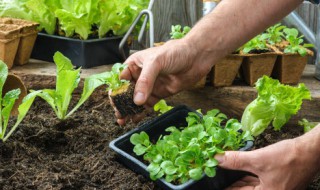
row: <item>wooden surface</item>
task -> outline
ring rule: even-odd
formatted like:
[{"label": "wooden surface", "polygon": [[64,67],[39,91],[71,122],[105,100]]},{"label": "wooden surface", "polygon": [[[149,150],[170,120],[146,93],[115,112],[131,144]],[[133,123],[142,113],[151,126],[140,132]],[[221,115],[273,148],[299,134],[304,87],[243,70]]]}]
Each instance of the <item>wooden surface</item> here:
[{"label": "wooden surface", "polygon": [[[172,105],[184,104],[196,109],[201,109],[205,111],[215,108],[217,108],[231,117],[235,117],[239,119],[247,105],[256,98],[256,90],[240,81],[233,86],[229,87],[215,88],[207,85],[207,86],[201,89],[186,91],[180,93],[167,99],[168,103]],[[44,62],[36,60],[32,60],[27,65],[21,66],[15,66],[10,72],[20,76],[28,89],[34,89],[34,90],[46,88],[55,88],[55,65],[52,63]],[[302,108],[297,115],[290,120],[290,124],[294,125],[302,118],[306,118],[312,121],[320,121],[320,82],[314,78],[315,69],[314,65],[307,65],[301,80],[311,91],[312,97],[312,101],[304,101]],[[95,73],[99,73],[110,70],[111,64],[88,69],[83,69],[81,73],[81,79]],[[82,86],[81,83],[75,93],[82,93]],[[104,91],[105,87],[100,89]]]}]

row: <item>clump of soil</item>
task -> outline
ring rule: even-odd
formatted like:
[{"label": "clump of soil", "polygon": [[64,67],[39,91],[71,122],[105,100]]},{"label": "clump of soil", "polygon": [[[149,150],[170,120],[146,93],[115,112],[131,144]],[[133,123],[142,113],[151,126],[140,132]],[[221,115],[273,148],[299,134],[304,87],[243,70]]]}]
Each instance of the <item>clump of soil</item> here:
[{"label": "clump of soil", "polygon": [[[132,123],[124,127],[118,126],[114,116],[113,109],[109,103],[107,95],[94,95],[68,120],[61,122],[57,119],[49,105],[40,99],[36,100],[26,117],[14,134],[4,143],[0,142],[0,189],[9,190],[28,189],[79,190],[91,190],[95,189],[100,190],[160,190],[154,182],[148,180],[142,176],[135,173],[118,162],[115,154],[108,146],[109,142],[114,139],[138,126]],[[282,132],[273,133],[270,129],[263,137],[256,139],[257,147],[261,147],[277,141],[281,139],[294,137],[301,134],[302,130],[287,128]],[[310,185],[309,189],[320,189],[320,181],[318,177],[314,183]],[[150,118],[154,116],[148,116],[146,120]]]}]

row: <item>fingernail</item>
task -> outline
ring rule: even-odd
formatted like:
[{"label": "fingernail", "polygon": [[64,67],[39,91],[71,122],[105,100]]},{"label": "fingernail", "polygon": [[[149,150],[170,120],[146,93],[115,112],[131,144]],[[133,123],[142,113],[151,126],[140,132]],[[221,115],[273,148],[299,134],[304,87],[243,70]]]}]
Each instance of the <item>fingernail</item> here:
[{"label": "fingernail", "polygon": [[134,97],[134,102],[139,105],[143,104],[145,99],[145,97],[143,93],[139,92],[137,92]]},{"label": "fingernail", "polygon": [[222,154],[217,154],[217,156],[216,154],[214,158],[219,162],[217,163],[222,164],[224,160],[224,155]]}]

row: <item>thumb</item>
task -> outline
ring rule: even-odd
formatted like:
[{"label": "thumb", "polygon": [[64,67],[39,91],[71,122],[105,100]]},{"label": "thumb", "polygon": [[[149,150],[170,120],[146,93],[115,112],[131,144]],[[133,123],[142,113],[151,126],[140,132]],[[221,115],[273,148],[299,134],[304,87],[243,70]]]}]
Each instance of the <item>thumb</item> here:
[{"label": "thumb", "polygon": [[226,169],[237,170],[239,170],[251,172],[253,173],[253,168],[251,163],[250,152],[240,151],[227,151],[223,154],[217,154],[215,157],[215,159],[219,162],[219,166]]},{"label": "thumb", "polygon": [[152,63],[143,63],[141,73],[136,83],[135,87],[134,100],[135,104],[140,105],[144,104],[152,93],[155,81],[160,71],[158,64]]}]

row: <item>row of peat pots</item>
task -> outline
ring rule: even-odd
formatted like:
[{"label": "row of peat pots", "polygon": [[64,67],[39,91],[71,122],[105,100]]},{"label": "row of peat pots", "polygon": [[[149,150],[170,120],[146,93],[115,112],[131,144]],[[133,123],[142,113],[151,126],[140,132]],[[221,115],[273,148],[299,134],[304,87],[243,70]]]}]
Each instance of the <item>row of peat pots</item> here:
[{"label": "row of peat pots", "polygon": [[202,79],[197,85],[197,87],[203,87],[208,79],[211,85],[216,87],[231,86],[233,83],[236,77],[238,77],[245,81],[248,85],[253,86],[257,80],[261,77],[265,75],[277,79],[284,84],[297,84],[299,81],[310,56],[313,56],[313,51],[307,50],[307,56],[302,56],[299,54],[289,54],[283,53],[273,47],[274,50],[269,52],[253,54],[231,54],[227,56],[219,62],[214,65],[209,75]]},{"label": "row of peat pots", "polygon": [[7,65],[9,69],[14,65],[12,64],[18,65],[22,65],[27,63],[30,57],[38,32],[37,30],[38,24],[34,22],[19,19],[5,18],[0,18],[0,60],[4,61]]}]

